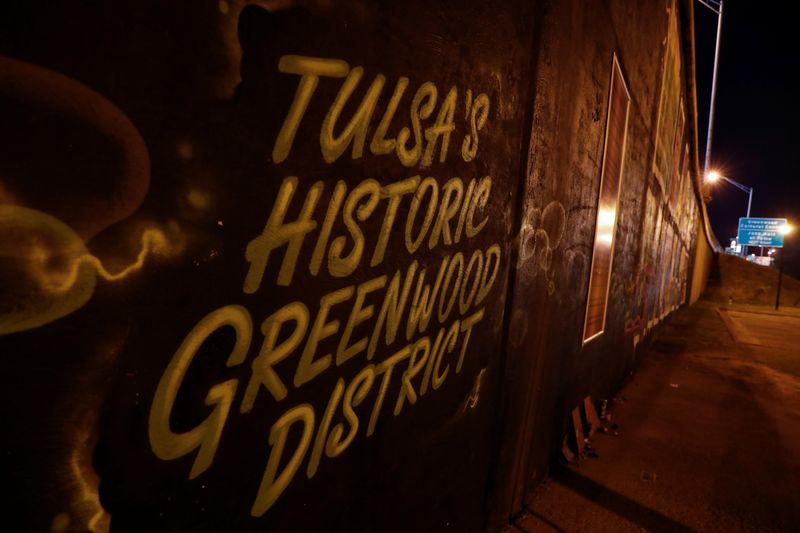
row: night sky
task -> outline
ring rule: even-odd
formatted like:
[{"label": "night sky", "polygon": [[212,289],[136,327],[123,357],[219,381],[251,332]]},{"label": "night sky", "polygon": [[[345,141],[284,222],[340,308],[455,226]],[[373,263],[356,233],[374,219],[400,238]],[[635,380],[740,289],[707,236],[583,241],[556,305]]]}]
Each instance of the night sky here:
[{"label": "night sky", "polygon": [[[798,63],[796,54],[797,26],[794,18],[782,4],[761,2],[753,0],[725,0],[723,15],[722,34],[714,134],[712,145],[712,166],[731,179],[754,188],[751,216],[786,218],[797,228],[786,240],[784,271],[800,278],[800,181],[798,174],[800,147],[798,132],[800,120],[794,85]],[[695,1],[697,81],[699,111],[699,131],[702,167],[705,149],[716,31],[717,15]],[[708,208],[713,229],[721,245],[729,245],[729,239],[736,236],[738,218],[746,215],[748,194],[720,180],[714,187]]]}]

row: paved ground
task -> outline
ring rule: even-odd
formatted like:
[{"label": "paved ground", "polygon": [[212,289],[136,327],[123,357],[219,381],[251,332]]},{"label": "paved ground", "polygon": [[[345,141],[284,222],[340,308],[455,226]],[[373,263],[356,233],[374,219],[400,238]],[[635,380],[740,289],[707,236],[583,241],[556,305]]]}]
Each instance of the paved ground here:
[{"label": "paved ground", "polygon": [[[620,436],[597,434],[591,440],[600,457],[584,459],[580,466],[560,467],[527,503],[528,512],[515,525],[516,532],[733,531],[800,531],[800,341],[800,313],[766,314],[770,309],[739,306],[720,312],[712,302],[701,301],[676,313],[662,326],[639,372],[621,392],[612,407],[613,421],[618,423]],[[749,344],[735,341],[725,324],[757,341]]]},{"label": "paved ground", "polygon": [[800,317],[780,315],[731,309],[720,309],[719,314],[732,336],[737,343],[777,348],[783,350],[798,349],[800,345]]}]

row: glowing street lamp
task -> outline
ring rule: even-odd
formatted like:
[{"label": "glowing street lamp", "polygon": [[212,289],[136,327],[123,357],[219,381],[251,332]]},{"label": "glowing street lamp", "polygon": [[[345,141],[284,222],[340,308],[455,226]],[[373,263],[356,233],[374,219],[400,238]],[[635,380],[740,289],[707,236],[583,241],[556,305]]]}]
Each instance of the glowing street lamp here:
[{"label": "glowing street lamp", "polygon": [[[713,184],[721,180],[725,181],[746,193],[748,193],[748,205],[746,214],[746,218],[750,218],[751,209],[753,193],[753,187],[748,187],[723,175],[716,170],[711,170],[705,174],[705,181],[709,184]],[[743,246],[743,250],[745,257],[747,254],[747,246]]]},{"label": "glowing street lamp", "polygon": [[725,176],[715,170],[711,170],[706,175],[706,183],[713,184],[721,180],[723,180],[749,194],[747,213],[746,215],[749,219],[752,203],[753,189],[752,187],[748,187]]}]

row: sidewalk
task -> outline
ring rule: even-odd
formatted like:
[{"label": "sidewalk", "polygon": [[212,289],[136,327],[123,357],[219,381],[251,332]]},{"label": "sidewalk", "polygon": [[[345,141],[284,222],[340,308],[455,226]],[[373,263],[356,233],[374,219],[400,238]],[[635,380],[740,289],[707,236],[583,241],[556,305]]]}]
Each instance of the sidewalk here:
[{"label": "sidewalk", "polygon": [[[676,313],[662,325],[641,367],[612,404],[613,421],[619,424],[619,437],[598,433],[591,440],[600,457],[584,459],[580,465],[559,468],[527,503],[528,510],[509,532],[685,531],[800,531],[800,314],[795,310],[776,314],[768,308],[733,306],[720,312],[716,303],[701,301]],[[752,318],[757,316],[759,327],[753,327]]]}]

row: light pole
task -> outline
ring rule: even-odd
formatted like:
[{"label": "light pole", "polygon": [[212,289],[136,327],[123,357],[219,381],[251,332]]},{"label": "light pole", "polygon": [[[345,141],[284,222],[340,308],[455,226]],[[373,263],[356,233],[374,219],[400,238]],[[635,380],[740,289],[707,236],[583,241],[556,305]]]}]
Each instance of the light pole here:
[{"label": "light pole", "polygon": [[711,155],[716,93],[717,89],[717,80],[721,37],[721,33],[723,9],[723,0],[697,0],[703,5],[715,13],[718,17],[715,50],[715,54],[713,70],[711,96],[707,134],[707,138],[706,151],[704,165],[704,175],[707,175],[709,167]]},{"label": "light pole", "polygon": [[753,188],[746,186],[731,179],[723,175],[716,171],[713,170],[706,175],[706,180],[710,183],[716,182],[721,179],[736,187],[741,190],[749,194],[747,212],[747,218],[751,217],[750,216],[752,201],[753,192]]},{"label": "light pole", "polygon": [[[749,194],[746,217],[750,219],[751,205],[752,207],[753,188],[744,185],[722,175],[718,172],[713,170],[706,173],[706,181],[713,184],[721,179]],[[747,247],[745,244],[745,256],[747,255],[746,251]]]}]

